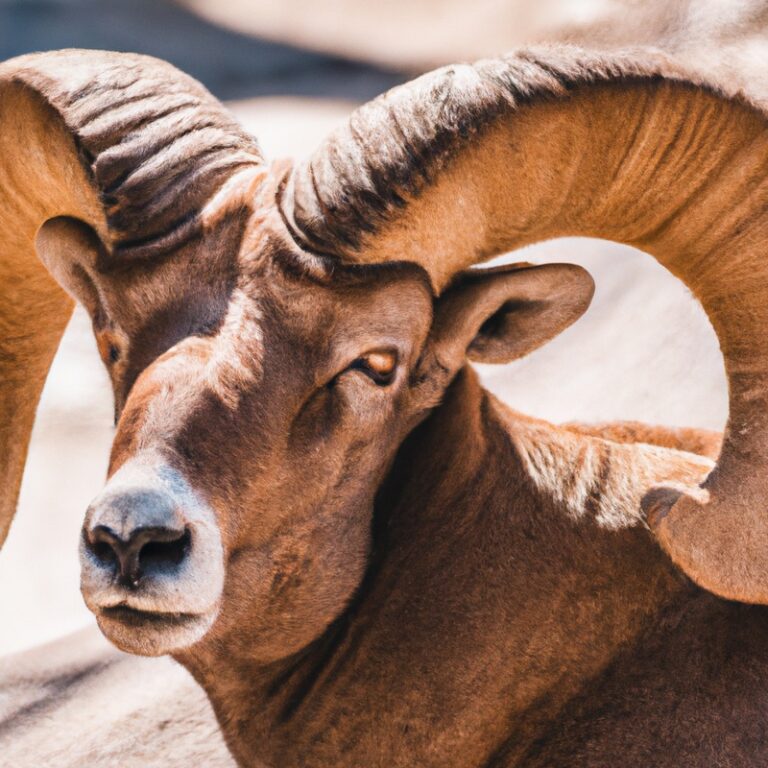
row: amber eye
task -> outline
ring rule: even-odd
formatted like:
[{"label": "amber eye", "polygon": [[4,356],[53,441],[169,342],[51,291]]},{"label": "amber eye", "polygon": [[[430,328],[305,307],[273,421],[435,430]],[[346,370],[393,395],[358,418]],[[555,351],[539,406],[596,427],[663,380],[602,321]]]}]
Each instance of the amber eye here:
[{"label": "amber eye", "polygon": [[393,381],[396,371],[398,361],[396,352],[391,350],[378,350],[369,353],[358,358],[349,366],[349,369],[361,371],[374,381],[378,386],[385,386],[389,384]]}]

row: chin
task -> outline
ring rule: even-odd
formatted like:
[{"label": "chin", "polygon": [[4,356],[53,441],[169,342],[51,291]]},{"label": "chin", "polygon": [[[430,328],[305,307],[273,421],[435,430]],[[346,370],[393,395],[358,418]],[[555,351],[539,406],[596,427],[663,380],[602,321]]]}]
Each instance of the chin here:
[{"label": "chin", "polygon": [[200,614],[186,613],[166,613],[138,610],[123,605],[99,610],[96,614],[97,623],[102,632],[109,641],[121,650],[133,654],[147,656],[158,656],[182,651],[202,639],[215,621],[216,610]]}]

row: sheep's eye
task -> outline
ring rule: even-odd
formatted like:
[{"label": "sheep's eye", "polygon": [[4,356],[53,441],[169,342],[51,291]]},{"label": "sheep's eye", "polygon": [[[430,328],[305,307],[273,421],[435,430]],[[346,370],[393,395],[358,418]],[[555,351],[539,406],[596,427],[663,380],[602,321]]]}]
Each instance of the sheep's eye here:
[{"label": "sheep's eye", "polygon": [[366,354],[356,359],[348,368],[352,370],[359,370],[369,377],[375,383],[380,386],[385,386],[389,384],[393,381],[396,371],[398,361],[396,352],[391,350],[378,350]]}]

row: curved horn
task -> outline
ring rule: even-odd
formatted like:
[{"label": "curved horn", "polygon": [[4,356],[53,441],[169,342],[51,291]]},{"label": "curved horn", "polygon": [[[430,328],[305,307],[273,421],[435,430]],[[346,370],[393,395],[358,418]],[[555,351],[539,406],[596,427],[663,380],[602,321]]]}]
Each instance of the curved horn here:
[{"label": "curved horn", "polygon": [[700,488],[654,490],[644,502],[652,529],[671,558],[696,582],[719,595],[748,602],[768,603],[768,263],[765,254],[768,225],[768,118],[758,104],[693,77],[658,55],[634,52],[602,57],[571,48],[533,50],[473,65],[444,68],[393,91],[362,107],[307,163],[296,168],[284,183],[279,204],[295,238],[308,248],[356,261],[411,259],[425,266],[440,289],[456,271],[495,255],[548,237],[586,235],[627,243],[645,250],[687,284],[703,305],[719,337],[730,385],[730,417],[718,465]]},{"label": "curved horn", "polygon": [[[45,378],[73,304],[48,274],[36,254],[35,241],[43,223],[62,215],[86,222],[101,240],[98,269],[101,273],[126,264],[137,264],[172,253],[200,235],[203,224],[202,208],[234,172],[263,162],[257,144],[203,87],[168,64],[148,57],[91,51],[66,51],[20,57],[0,66],[0,364],[0,546],[5,538],[16,504],[34,414]],[[45,238],[56,238],[57,227],[47,227]]]}]

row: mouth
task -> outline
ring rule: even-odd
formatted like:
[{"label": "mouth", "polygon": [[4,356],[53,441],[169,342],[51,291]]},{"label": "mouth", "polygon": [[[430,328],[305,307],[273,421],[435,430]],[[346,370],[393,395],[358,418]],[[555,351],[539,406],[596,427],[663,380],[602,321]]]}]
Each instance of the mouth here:
[{"label": "mouth", "polygon": [[101,609],[100,613],[101,617],[118,622],[129,627],[144,628],[181,627],[200,621],[201,615],[189,613],[173,613],[145,611],[132,608],[127,605],[119,605]]},{"label": "mouth", "polygon": [[115,606],[99,608],[96,612],[97,623],[105,636],[115,645],[123,651],[140,655],[153,656],[177,652],[186,648],[198,641],[205,635],[215,619],[216,611],[205,613],[188,613],[149,611],[133,608],[124,603]]}]

